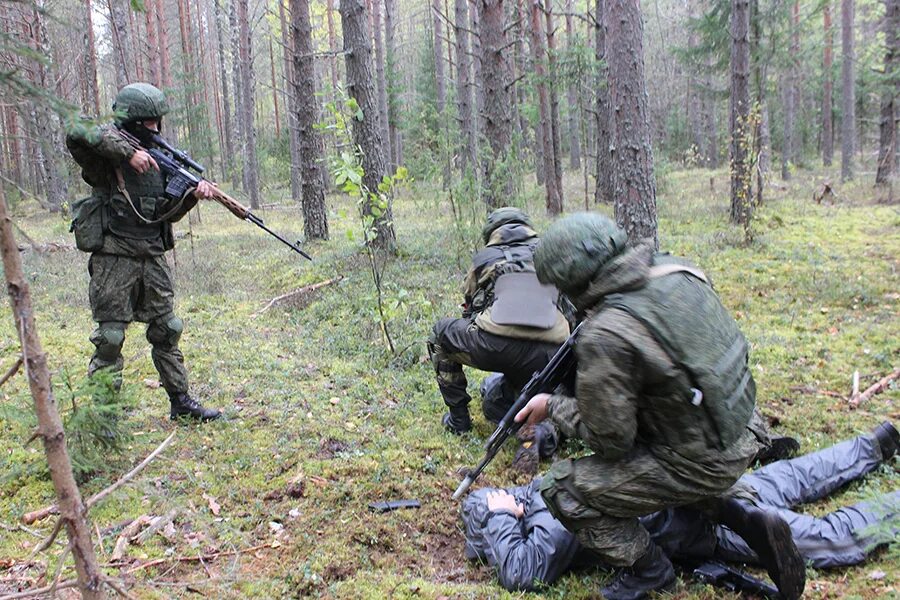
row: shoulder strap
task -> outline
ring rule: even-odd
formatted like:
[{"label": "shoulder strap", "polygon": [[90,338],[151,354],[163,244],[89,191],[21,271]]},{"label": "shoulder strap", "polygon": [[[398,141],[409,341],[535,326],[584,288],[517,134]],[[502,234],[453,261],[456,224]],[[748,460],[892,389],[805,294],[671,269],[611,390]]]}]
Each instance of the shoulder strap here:
[{"label": "shoulder strap", "polygon": [[176,205],[162,216],[152,220],[148,219],[141,214],[135,206],[129,193],[126,188],[122,171],[120,167],[115,167],[117,189],[126,199],[135,216],[146,225],[154,225],[162,223],[166,221],[181,209],[184,200],[193,189],[188,190],[176,204]]}]

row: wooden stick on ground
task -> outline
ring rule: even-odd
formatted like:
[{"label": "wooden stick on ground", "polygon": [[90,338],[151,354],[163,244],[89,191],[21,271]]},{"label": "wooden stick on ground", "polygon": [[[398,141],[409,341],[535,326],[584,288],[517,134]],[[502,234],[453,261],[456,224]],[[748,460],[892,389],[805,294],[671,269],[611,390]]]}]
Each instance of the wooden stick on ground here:
[{"label": "wooden stick on ground", "polygon": [[334,278],[313,284],[308,285],[298,289],[276,297],[271,300],[266,306],[251,316],[256,316],[295,297],[314,291],[318,289],[338,282],[342,280],[344,276],[339,276]]},{"label": "wooden stick on ground", "polygon": [[884,377],[861,393],[850,398],[849,404],[852,408],[856,408],[862,403],[868,400],[873,396],[885,390],[890,384],[892,382],[900,377],[900,366],[891,373]]},{"label": "wooden stick on ground", "polygon": [[[88,499],[85,505],[85,511],[89,510],[92,506],[129,481],[148,465],[163,451],[169,446],[177,431],[173,431],[158,447],[139,464],[110,486]],[[23,523],[29,524],[47,517],[58,512],[57,505],[53,505],[25,514],[22,518]]]},{"label": "wooden stick on ground", "polygon": [[189,556],[169,557],[152,560],[138,565],[127,570],[128,574],[160,564],[171,562],[190,562],[208,560],[223,556],[229,556],[243,554],[265,548],[272,548],[271,543],[266,543],[239,550],[212,553],[203,555]]},{"label": "wooden stick on ground", "polygon": [[4,384],[12,377],[16,374],[23,363],[22,357],[20,356],[5,374],[0,379],[0,387]]}]

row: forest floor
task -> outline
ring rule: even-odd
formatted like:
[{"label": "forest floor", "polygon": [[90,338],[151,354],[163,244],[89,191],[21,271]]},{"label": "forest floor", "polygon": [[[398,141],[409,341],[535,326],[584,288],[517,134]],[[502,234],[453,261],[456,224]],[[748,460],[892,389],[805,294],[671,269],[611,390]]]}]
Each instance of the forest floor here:
[{"label": "forest floor", "polygon": [[[92,509],[91,518],[102,538],[98,556],[110,575],[121,576],[138,598],[270,598],[307,596],[333,598],[591,598],[609,571],[574,572],[539,594],[505,594],[487,567],[465,561],[458,505],[450,499],[460,467],[474,465],[492,428],[473,403],[474,432],[460,438],[444,432],[439,421],[444,411],[424,345],[433,321],[458,313],[459,285],[476,239],[472,223],[457,229],[445,194],[424,184],[410,184],[394,204],[400,254],[383,276],[395,356],[386,349],[376,315],[374,290],[352,202],[347,197],[330,197],[331,241],[307,246],[316,259],[311,264],[215,205],[202,206],[202,222],[178,224],[180,239],[176,255],[177,309],[187,325],[181,342],[196,396],[224,410],[224,419],[204,426],[172,424],[141,326],[131,327],[125,346],[125,393],[135,400],[123,423],[134,434],[124,453],[113,456],[82,485],[86,496],[103,489],[147,455],[174,429],[175,442],[134,480]],[[877,205],[869,181],[837,189],[837,198],[817,205],[811,198],[827,174],[799,173],[786,185],[770,186],[770,197],[754,218],[752,243],[743,244],[743,231],[728,224],[728,177],[724,171],[669,172],[659,184],[660,247],[690,258],[708,272],[751,343],[759,404],[778,432],[798,437],[807,452],[867,431],[886,418],[900,424],[900,389],[897,384],[854,410],[847,403],[855,370],[863,390],[900,364],[898,301],[900,297],[900,214],[897,205]],[[50,360],[58,403],[65,414],[73,409],[73,383],[82,379],[91,351],[85,254],[72,250],[67,221],[18,206],[17,223],[49,252],[23,251],[41,338]],[[45,571],[53,572],[64,541],[27,562],[31,551],[53,524],[48,520],[20,529],[19,517],[54,501],[40,444],[23,445],[35,425],[24,376],[20,373],[0,389],[0,594],[46,583]],[[808,572],[807,598],[882,598],[900,593],[897,544],[856,568]],[[830,499],[804,509],[816,515],[900,487],[896,460]],[[113,563],[111,556],[124,523],[173,512],[175,520]],[[0,373],[14,363],[19,349],[6,302],[0,312]],[[273,229],[298,235],[302,230],[298,206],[261,211]],[[522,483],[511,470],[512,443],[488,469],[483,482],[498,486]],[[366,507],[371,501],[418,498],[422,508],[374,515]],[[671,597],[685,599],[736,598],[686,580]],[[340,277],[344,278],[261,313],[270,299],[300,287]],[[581,203],[580,177],[566,177],[570,208]],[[543,215],[541,195],[535,189],[527,206],[532,215]],[[482,373],[470,372],[470,388],[475,399]],[[538,229],[546,228],[547,218],[537,216]]]}]

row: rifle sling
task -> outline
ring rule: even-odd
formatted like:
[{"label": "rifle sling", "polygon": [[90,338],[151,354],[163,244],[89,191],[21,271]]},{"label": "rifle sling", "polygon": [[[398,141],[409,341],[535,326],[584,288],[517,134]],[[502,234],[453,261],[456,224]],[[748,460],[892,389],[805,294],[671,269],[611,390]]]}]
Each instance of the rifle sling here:
[{"label": "rifle sling", "polygon": [[168,211],[162,216],[156,219],[148,219],[141,214],[136,208],[130,195],[126,188],[122,171],[120,167],[116,167],[115,170],[117,190],[124,196],[136,217],[147,225],[156,225],[165,222],[179,211],[183,204],[184,200],[188,194],[187,192],[180,198],[174,207]]}]

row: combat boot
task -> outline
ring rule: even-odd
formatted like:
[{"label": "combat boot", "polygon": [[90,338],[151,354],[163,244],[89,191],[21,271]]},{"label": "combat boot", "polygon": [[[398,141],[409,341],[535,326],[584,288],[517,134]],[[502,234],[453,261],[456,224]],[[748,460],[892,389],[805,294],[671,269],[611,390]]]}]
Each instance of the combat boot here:
[{"label": "combat boot", "polygon": [[801,597],[805,584],[806,571],[804,561],[795,544],[788,524],[774,512],[765,511],[747,502],[732,497],[720,500],[718,522],[738,534],[756,554],[760,562],[777,588],[783,600],[795,600]]},{"label": "combat boot", "polygon": [[186,392],[170,395],[170,401],[171,405],[170,414],[170,419],[175,420],[182,417],[194,419],[205,422],[217,419],[221,416],[220,410],[206,408],[198,401],[193,398]]},{"label": "combat boot", "polygon": [[544,459],[552,457],[558,447],[558,434],[554,425],[545,421],[534,425],[527,425],[521,428],[517,434],[520,444],[513,461],[513,468],[519,472],[528,475],[533,475],[537,473],[540,459]]},{"label": "combat boot", "polygon": [[606,600],[639,600],[645,598],[651,592],[668,590],[674,583],[676,578],[672,563],[659,546],[651,542],[648,551],[642,556],[629,568],[621,570],[609,585],[602,588],[601,593]]},{"label": "combat boot", "polygon": [[751,465],[757,462],[764,465],[777,461],[791,458],[796,455],[800,448],[800,442],[794,438],[788,437],[773,437],[769,445],[759,450],[751,461]]},{"label": "combat boot", "polygon": [[456,435],[461,435],[472,430],[472,422],[467,406],[451,407],[449,412],[442,417],[441,423],[448,431]]},{"label": "combat boot", "polygon": [[885,421],[873,429],[872,434],[879,444],[882,452],[882,461],[888,461],[894,457],[900,449],[900,433],[889,421]]}]

